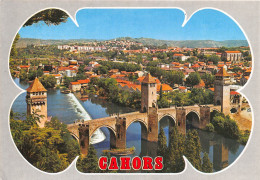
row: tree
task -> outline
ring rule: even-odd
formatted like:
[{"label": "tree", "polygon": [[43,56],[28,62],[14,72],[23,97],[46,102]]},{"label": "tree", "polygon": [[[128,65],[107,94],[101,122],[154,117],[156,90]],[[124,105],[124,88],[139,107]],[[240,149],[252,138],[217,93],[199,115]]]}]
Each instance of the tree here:
[{"label": "tree", "polygon": [[211,163],[207,153],[204,153],[202,164],[202,171],[206,173],[210,173],[213,172],[213,164]]},{"label": "tree", "polygon": [[96,153],[96,151],[93,145],[91,144],[90,144],[88,149],[88,153],[86,157],[82,157],[82,155],[77,162],[77,167],[79,171],[86,173],[98,173],[99,171],[98,163],[98,159]]},{"label": "tree", "polygon": [[193,56],[189,58],[188,57],[187,62],[193,63],[198,60],[198,58],[194,56]]},{"label": "tree", "polygon": [[194,72],[190,73],[191,74],[187,77],[186,82],[186,83],[192,86],[193,88],[194,85],[198,85],[200,83],[201,79],[201,78],[198,72]]},{"label": "tree", "polygon": [[46,123],[44,128],[40,128],[36,125],[39,118],[35,113],[28,117],[24,120],[18,120],[24,116],[21,117],[12,111],[10,113],[10,123],[11,133],[13,137],[14,141],[22,155],[33,165],[38,168],[44,171],[53,173],[61,171],[65,169],[79,153],[79,146],[76,140],[72,138],[68,130],[66,125],[61,123],[56,117],[52,118],[51,121]]},{"label": "tree", "polygon": [[28,75],[26,71],[22,69],[19,76],[21,82],[22,81],[28,81]]},{"label": "tree", "polygon": [[30,26],[35,23],[39,23],[37,22],[42,21],[44,22],[48,25],[58,25],[63,22],[67,22],[66,21],[68,17],[68,16],[64,11],[57,9],[48,9],[40,12],[31,17],[23,26],[23,27]]},{"label": "tree", "polygon": [[242,69],[239,67],[233,67],[232,71],[236,73],[240,71],[241,73]]},{"label": "tree", "polygon": [[159,108],[166,108],[170,106],[170,104],[166,96],[164,96],[160,99],[159,99],[157,103]]},{"label": "tree", "polygon": [[56,80],[54,76],[49,76],[45,75],[41,77],[40,80],[42,84],[45,88],[51,88],[55,87],[56,83]]},{"label": "tree", "polygon": [[185,149],[184,154],[189,161],[197,170],[201,170],[201,156],[200,158],[201,147],[199,138],[198,134],[196,130],[189,130],[186,137],[185,144]]},{"label": "tree", "polygon": [[237,124],[234,120],[229,117],[231,116],[226,116],[223,114],[216,114],[213,118],[211,123],[213,124],[215,131],[219,133],[219,134],[223,134],[225,136],[230,138],[237,139],[239,138],[240,134],[239,128]]},{"label": "tree", "polygon": [[43,115],[38,115],[37,112],[38,112],[36,109],[36,113],[34,110],[31,115],[28,115],[25,122],[29,125],[31,126],[35,126],[38,127],[38,124],[36,123],[40,123],[40,118],[43,118]]},{"label": "tree", "polygon": [[202,78],[205,83],[206,88],[213,87],[214,82],[215,78],[215,76],[211,74],[205,73],[207,74],[202,75],[201,80]]},{"label": "tree", "polygon": [[221,60],[220,57],[214,54],[212,55],[208,58],[208,61],[210,61],[214,63],[215,64],[219,64],[217,63]]},{"label": "tree", "polygon": [[167,152],[167,142],[166,137],[164,131],[162,127],[160,127],[160,131],[158,137],[158,146],[157,155],[159,156],[163,156],[165,159]]},{"label": "tree", "polygon": [[184,170],[185,164],[183,157],[182,158],[184,151],[184,136],[178,133],[178,131],[176,127],[174,127],[170,134],[169,150],[168,157],[166,160],[165,167],[167,168],[166,171],[169,172],[180,172]]},{"label": "tree", "polygon": [[160,87],[159,100],[161,100],[163,96],[162,85]]},{"label": "tree", "polygon": [[20,38],[20,37],[19,33],[17,33],[13,42],[11,49],[10,56],[13,57],[17,56],[17,52],[16,45],[18,41]]}]

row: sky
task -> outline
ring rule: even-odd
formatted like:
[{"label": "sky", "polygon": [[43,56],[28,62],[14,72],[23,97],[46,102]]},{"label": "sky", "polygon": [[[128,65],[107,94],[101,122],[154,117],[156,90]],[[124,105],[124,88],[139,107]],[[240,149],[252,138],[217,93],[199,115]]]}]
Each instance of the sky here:
[{"label": "sky", "polygon": [[221,12],[209,9],[200,11],[193,15],[183,28],[182,25],[185,17],[183,12],[178,9],[82,9],[77,12],[76,17],[79,27],[76,26],[72,20],[69,17],[66,22],[56,26],[53,25],[49,26],[42,22],[31,26],[23,27],[19,30],[19,34],[23,38],[52,39],[97,39],[102,40],[113,39],[119,37],[127,37],[138,38],[142,37],[147,38],[151,38],[165,40],[215,40],[219,41],[226,40],[246,40],[246,38],[236,23],[230,18]]}]

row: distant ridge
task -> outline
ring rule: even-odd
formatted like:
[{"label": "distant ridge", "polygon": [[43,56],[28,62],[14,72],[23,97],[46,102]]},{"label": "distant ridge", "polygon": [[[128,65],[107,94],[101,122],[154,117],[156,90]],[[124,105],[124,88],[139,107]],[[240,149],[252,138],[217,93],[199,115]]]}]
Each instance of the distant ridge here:
[{"label": "distant ridge", "polygon": [[[178,47],[198,48],[209,47],[220,47],[224,46],[227,47],[231,47],[248,46],[249,45],[247,41],[248,40],[227,40],[223,41],[205,40],[182,40],[178,41],[170,40],[161,40],[149,38],[138,38],[124,37],[114,38],[117,40],[129,40],[141,43],[145,45],[161,46],[165,44],[169,45],[167,46]],[[17,42],[17,47],[25,47],[28,45],[52,45],[69,44],[73,44],[77,43],[82,44],[89,42],[105,41],[106,40],[86,39],[80,39],[60,40],[46,40],[40,39],[26,38],[22,38]]]}]

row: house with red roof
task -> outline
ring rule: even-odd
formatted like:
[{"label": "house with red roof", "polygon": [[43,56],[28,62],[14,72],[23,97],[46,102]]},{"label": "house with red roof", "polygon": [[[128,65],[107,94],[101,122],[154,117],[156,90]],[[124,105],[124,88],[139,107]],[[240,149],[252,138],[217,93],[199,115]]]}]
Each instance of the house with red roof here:
[{"label": "house with red roof", "polygon": [[178,86],[178,90],[181,92],[186,93],[187,92],[187,88],[184,86],[180,86],[179,88]]},{"label": "house with red roof", "polygon": [[159,94],[160,93],[160,89],[162,88],[162,92],[164,93],[168,93],[174,90],[173,89],[172,87],[171,87],[167,84],[160,84],[162,85],[157,85],[157,93]]},{"label": "house with red roof", "polygon": [[72,91],[70,92],[75,92],[80,91],[81,87],[81,84],[78,82],[70,82],[69,89]]},{"label": "house with red roof", "polygon": [[197,70],[201,69],[201,66],[198,64],[194,64],[191,68],[195,70],[195,71],[199,71]]},{"label": "house with red roof", "polygon": [[177,53],[173,55],[173,59],[181,58],[179,59],[182,61],[188,60],[187,59],[191,56],[186,56],[183,54]]},{"label": "house with red roof", "polygon": [[17,67],[19,68],[17,69],[24,70],[27,72],[29,72],[30,66],[31,65],[21,65]]},{"label": "house with red roof", "polygon": [[242,57],[242,53],[239,51],[224,51],[226,52],[222,53],[222,58],[224,58],[228,61],[230,61],[234,64],[235,63],[239,63],[241,61]]},{"label": "house with red roof", "polygon": [[83,80],[79,80],[77,81],[81,84],[81,88],[86,88],[88,84],[90,81],[90,79],[85,79]]}]

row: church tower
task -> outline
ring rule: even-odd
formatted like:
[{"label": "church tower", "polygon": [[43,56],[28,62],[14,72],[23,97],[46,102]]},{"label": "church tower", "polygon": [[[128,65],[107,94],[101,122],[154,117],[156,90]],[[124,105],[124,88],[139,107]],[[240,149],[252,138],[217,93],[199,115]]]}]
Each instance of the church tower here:
[{"label": "church tower", "polygon": [[35,113],[43,117],[40,118],[40,122],[37,122],[40,128],[43,128],[47,119],[47,91],[41,83],[38,78],[35,78],[35,79],[32,83],[27,89],[26,104],[27,102],[27,116],[32,114]]},{"label": "church tower", "polygon": [[215,76],[214,89],[214,105],[221,105],[221,112],[223,112],[225,114],[229,114],[230,112],[230,87],[227,82],[229,80],[229,76],[231,76],[226,72],[225,68],[222,67]]},{"label": "church tower", "polygon": [[149,107],[156,107],[157,105],[157,86],[156,79],[149,74],[147,74],[145,78],[143,80],[141,84],[141,112],[147,112],[149,109]]}]

